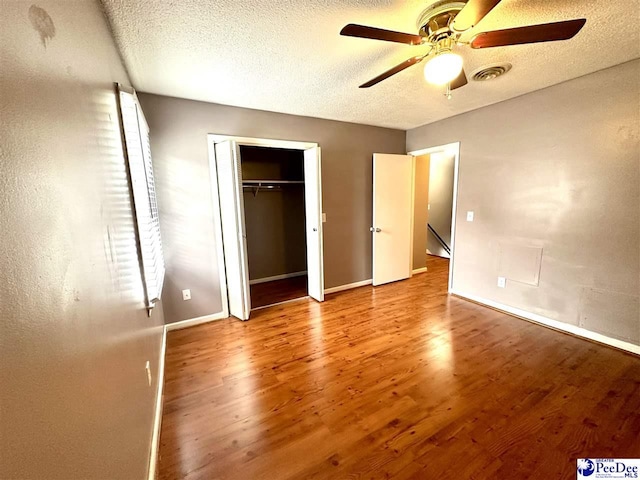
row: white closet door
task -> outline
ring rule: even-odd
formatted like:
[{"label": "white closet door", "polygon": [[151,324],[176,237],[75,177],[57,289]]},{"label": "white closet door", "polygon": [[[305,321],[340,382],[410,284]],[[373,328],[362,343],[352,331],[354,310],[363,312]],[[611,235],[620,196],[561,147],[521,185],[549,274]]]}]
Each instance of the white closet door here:
[{"label": "white closet door", "polygon": [[242,190],[242,180],[239,149],[235,142],[225,141],[215,145],[216,162],[218,181],[224,253],[230,314],[242,320],[248,320],[250,312],[250,298],[244,208]]},{"label": "white closet door", "polygon": [[408,278],[412,275],[412,266],[413,180],[413,157],[409,155],[373,154],[373,224],[371,229],[373,237],[373,285],[378,285]]},{"label": "white closet door", "polygon": [[304,151],[305,198],[305,208],[306,222],[308,289],[309,296],[320,302],[324,301],[324,277],[323,254],[322,217],[321,178],[320,147],[314,147]]}]

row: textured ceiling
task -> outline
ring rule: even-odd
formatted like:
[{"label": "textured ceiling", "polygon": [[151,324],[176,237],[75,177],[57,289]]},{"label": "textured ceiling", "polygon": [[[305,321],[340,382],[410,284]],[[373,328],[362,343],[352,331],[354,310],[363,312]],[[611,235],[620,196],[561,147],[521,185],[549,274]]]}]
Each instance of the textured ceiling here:
[{"label": "textured ceiling", "polygon": [[[369,89],[358,89],[359,85],[402,61],[425,51],[425,46],[411,46],[339,36],[339,31],[346,23],[356,23],[415,33],[417,16],[435,0],[326,0],[320,1],[272,0],[102,0],[134,86],[140,91],[236,106],[404,129],[408,129],[504,100],[640,57],[640,0],[504,0],[472,30],[466,33],[462,40],[482,31],[585,17],[588,22],[579,34],[570,41],[478,50],[461,47],[467,73],[496,62],[511,62],[514,68],[506,75],[491,82],[472,82],[455,92],[451,101],[443,97],[441,88],[426,84],[422,72],[424,63],[413,67]],[[601,101],[606,101],[607,91],[602,91]]]}]

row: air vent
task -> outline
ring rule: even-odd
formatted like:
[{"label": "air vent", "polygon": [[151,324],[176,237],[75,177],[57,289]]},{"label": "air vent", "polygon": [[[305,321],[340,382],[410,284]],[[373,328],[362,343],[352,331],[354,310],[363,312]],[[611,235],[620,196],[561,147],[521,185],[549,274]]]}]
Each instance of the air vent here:
[{"label": "air vent", "polygon": [[487,81],[492,80],[507,73],[512,67],[512,65],[508,63],[503,64],[495,65],[484,67],[477,71],[471,76],[474,81]]}]

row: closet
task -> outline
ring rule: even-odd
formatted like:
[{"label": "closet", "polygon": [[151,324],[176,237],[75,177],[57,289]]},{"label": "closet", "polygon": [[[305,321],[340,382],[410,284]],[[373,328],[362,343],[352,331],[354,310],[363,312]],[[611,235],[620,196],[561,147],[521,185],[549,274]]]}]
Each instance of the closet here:
[{"label": "closet", "polygon": [[307,296],[308,292],[306,231],[305,226],[305,199],[304,152],[299,150],[240,145],[239,150],[249,280],[251,305],[252,309]]},{"label": "closet", "polygon": [[214,204],[214,229],[218,245],[217,252],[220,266],[219,275],[224,313],[242,320],[248,320],[253,309],[307,296],[319,302],[324,301],[324,285],[321,164],[321,148],[315,143],[279,140],[209,135],[210,147],[210,170],[212,177],[212,199]]}]

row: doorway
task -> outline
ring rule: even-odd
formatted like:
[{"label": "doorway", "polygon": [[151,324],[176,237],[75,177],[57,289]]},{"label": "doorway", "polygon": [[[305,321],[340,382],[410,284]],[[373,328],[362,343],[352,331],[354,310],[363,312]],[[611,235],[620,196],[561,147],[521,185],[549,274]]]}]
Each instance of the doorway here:
[{"label": "doorway", "polygon": [[459,153],[459,142],[411,152],[406,155],[375,153],[373,157],[373,215],[371,228],[372,236],[372,284],[376,286],[409,278],[414,274],[426,272],[432,264],[431,270],[448,274],[448,290],[451,291],[453,283],[453,266],[455,250],[455,222]]},{"label": "doorway", "polygon": [[251,310],[308,296],[319,301],[324,301],[324,273],[322,243],[322,221],[320,163],[320,147],[311,143],[210,135],[210,162],[215,210],[217,204],[220,214],[218,219],[220,240],[218,258],[222,258],[220,289],[223,303],[230,314],[242,320],[249,319]]},{"label": "doorway", "polygon": [[[426,171],[427,178],[416,178],[416,188],[426,193],[426,254],[450,259],[451,253],[451,235],[453,200],[454,155],[450,152],[442,151],[416,157],[416,162],[427,164],[422,169]],[[420,208],[424,210],[424,204],[416,205],[416,209]],[[425,245],[420,245],[424,251]]]},{"label": "doorway", "polygon": [[305,232],[305,219],[304,156],[301,150],[241,145],[240,151],[246,234],[248,269],[250,289],[251,310],[308,296],[307,256]]},{"label": "doorway", "polygon": [[413,265],[415,273],[426,271],[448,271],[449,292],[453,284],[453,269],[455,241],[455,227],[459,150],[459,142],[411,152],[415,159],[414,233]]}]

